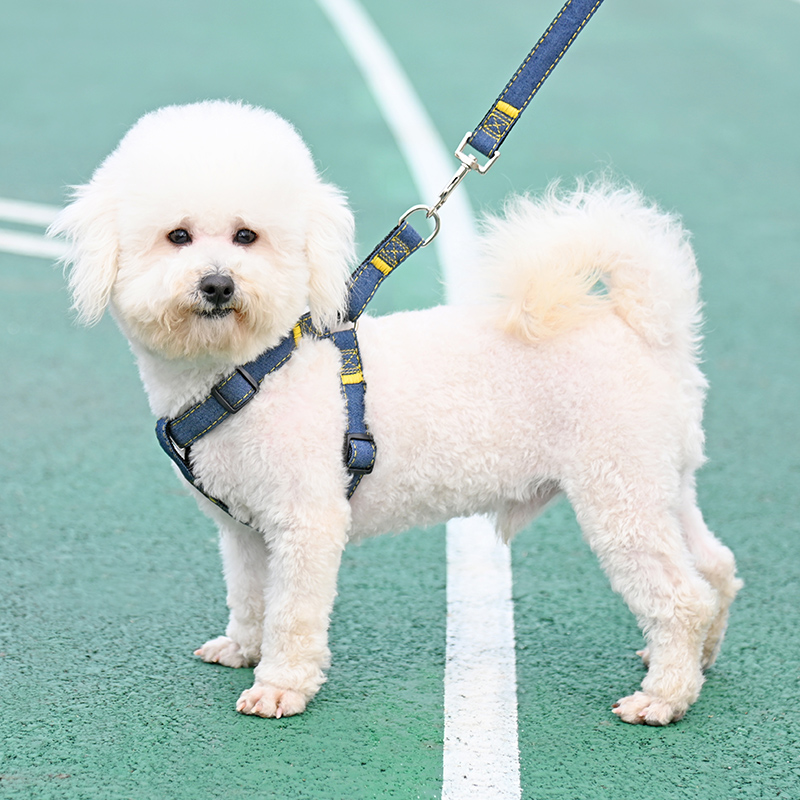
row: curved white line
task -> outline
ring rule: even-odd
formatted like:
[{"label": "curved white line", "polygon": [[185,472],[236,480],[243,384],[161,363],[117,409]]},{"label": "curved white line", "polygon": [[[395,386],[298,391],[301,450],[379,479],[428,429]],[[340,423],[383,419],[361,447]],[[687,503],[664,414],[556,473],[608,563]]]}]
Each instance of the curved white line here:
[{"label": "curved white line", "polygon": [[[521,797],[517,721],[516,672],[510,549],[499,542],[491,524],[482,518],[452,520],[447,527],[447,649],[445,675],[445,720],[442,800],[517,800]],[[359,67],[397,141],[420,193],[430,206],[459,166],[449,155],[431,121],[386,41],[355,0],[316,0],[332,22]],[[473,215],[462,186],[451,196],[442,212],[442,229],[436,241],[449,302],[456,302],[464,296],[465,268],[474,240]]]},{"label": "curved white line", "polygon": [[53,206],[31,202],[0,198],[0,220],[46,227],[50,225],[60,209]]},{"label": "curved white line", "polygon": [[[316,0],[328,16],[360,70],[393,134],[423,201],[430,207],[454,174],[459,163],[445,147],[431,120],[391,49],[372,21],[355,0]],[[450,198],[441,213],[442,229],[434,243],[441,263],[448,302],[457,302],[463,297],[468,278],[462,265],[473,259],[471,244],[475,241],[474,216],[462,185]]]},{"label": "curved white line", "polygon": [[21,255],[46,258],[59,258],[65,255],[67,248],[65,243],[61,241],[48,239],[42,236],[8,230],[0,229],[0,251]]},{"label": "curved white line", "polygon": [[[66,251],[66,245],[62,242],[48,239],[40,235],[24,232],[0,229],[0,251],[21,255],[48,258],[60,258]],[[16,223],[33,226],[45,227],[51,224],[60,209],[56,207],[38,203],[0,198],[0,221]]]}]

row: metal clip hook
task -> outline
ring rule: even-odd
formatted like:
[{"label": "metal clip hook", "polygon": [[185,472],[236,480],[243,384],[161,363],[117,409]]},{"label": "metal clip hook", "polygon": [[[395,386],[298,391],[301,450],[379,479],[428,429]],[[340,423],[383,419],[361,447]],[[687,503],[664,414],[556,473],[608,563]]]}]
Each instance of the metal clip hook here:
[{"label": "metal clip hook", "polygon": [[440,193],[437,201],[431,209],[428,216],[438,211],[444,204],[454,190],[460,183],[470,170],[469,165],[463,164],[457,171],[454,176],[444,190]]},{"label": "metal clip hook", "polygon": [[418,205],[411,208],[401,217],[398,224],[402,224],[415,211],[426,210],[426,218],[434,218],[434,230],[430,236],[422,242],[421,246],[424,247],[431,243],[438,233],[440,228],[440,220],[438,212],[455,189],[469,172],[474,170],[483,175],[490,169],[500,155],[498,150],[485,164],[481,165],[475,156],[464,152],[464,149],[472,135],[471,131],[466,134],[453,154],[460,160],[461,164],[452,179],[442,191],[434,205],[430,207],[423,205]]},{"label": "metal clip hook", "polygon": [[464,149],[473,133],[471,131],[466,133],[461,142],[454,152],[461,164],[450,182],[440,194],[437,201],[431,209],[428,216],[438,212],[455,189],[469,172],[474,170],[483,175],[488,171],[500,155],[499,151],[492,156],[486,164],[481,165],[475,156],[464,152]]}]

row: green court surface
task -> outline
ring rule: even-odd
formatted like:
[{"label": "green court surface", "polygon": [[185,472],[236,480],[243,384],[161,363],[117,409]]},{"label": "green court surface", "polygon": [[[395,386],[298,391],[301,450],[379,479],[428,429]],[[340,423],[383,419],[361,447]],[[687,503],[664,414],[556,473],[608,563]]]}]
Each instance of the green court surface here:
[{"label": "green court surface", "polygon": [[[728,637],[697,704],[682,722],[664,729],[625,726],[611,714],[610,704],[639,685],[641,635],[582,541],[570,507],[557,504],[512,544],[522,798],[529,800],[734,800],[738,798],[800,799],[800,377],[800,4],[794,0],[607,0],[511,134],[493,171],[466,183],[475,209],[497,210],[508,191],[541,191],[551,179],[610,169],[684,217],[699,257],[707,319],[704,364],[711,386],[706,414],[709,463],[699,475],[700,502],[710,526],[734,549],[746,587],[734,606]],[[253,673],[202,664],[191,652],[224,627],[227,613],[213,527],[181,491],[152,435],[153,422],[126,344],[109,319],[90,331],[75,326],[60,271],[47,259],[0,251],[3,300],[0,472],[0,798],[367,800],[441,797],[446,603],[444,529],[373,540],[346,552],[331,632],[333,663],[328,682],[303,716],[275,721],[237,715],[233,705]],[[273,2],[32,0],[4,5],[0,25],[0,198],[63,204],[67,185],[83,182],[139,115],[160,105],[217,97],[239,98],[273,108],[297,124],[329,179],[345,189],[356,213],[361,254],[365,254],[420,196],[374,99],[330,23],[313,1]],[[362,2],[364,6],[388,39],[446,144],[454,146],[479,119],[560,5],[544,0]],[[435,255],[426,251],[407,262],[383,287],[372,313],[436,304],[443,296]],[[0,219],[0,228],[39,234],[42,229]]]}]

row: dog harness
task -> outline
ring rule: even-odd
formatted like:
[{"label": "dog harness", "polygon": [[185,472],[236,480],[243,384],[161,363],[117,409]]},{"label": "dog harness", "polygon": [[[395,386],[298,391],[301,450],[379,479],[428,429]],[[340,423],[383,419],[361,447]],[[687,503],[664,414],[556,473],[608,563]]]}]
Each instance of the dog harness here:
[{"label": "dog harness", "polygon": [[[214,386],[207,397],[175,418],[157,420],[156,433],[160,445],[177,466],[184,478],[213,503],[230,515],[228,507],[223,501],[208,494],[192,472],[191,446],[231,416],[241,411],[258,392],[263,381],[289,361],[302,338],[329,339],[339,350],[341,357],[340,384],[347,414],[347,427],[343,447],[343,461],[351,477],[347,493],[349,499],[365,475],[372,471],[378,450],[364,419],[366,386],[356,332],[358,319],[385,278],[414,252],[432,242],[440,228],[439,210],[464,177],[474,170],[484,175],[499,156],[500,145],[550,73],[599,6],[603,0],[568,0],[476,128],[465,135],[454,154],[462,164],[432,206],[418,205],[409,209],[389,233],[351,275],[348,287],[348,310],[343,324],[351,323],[350,327],[335,331],[319,330],[312,323],[310,314],[305,314],[281,342],[252,361],[240,366]],[[434,224],[433,233],[424,240],[406,220],[416,211],[424,211]],[[475,156],[464,152],[466,144],[489,159],[481,166]]]},{"label": "dog harness", "polygon": [[313,325],[310,314],[305,314],[278,345],[236,369],[213,387],[207,397],[173,419],[163,418],[157,422],[156,432],[159,443],[178,467],[183,477],[211,501],[228,513],[228,507],[223,501],[208,494],[193,474],[191,459],[192,445],[231,416],[242,410],[255,396],[265,378],[275,372],[288,362],[302,338],[330,339],[341,353],[340,383],[347,414],[347,428],[343,451],[344,463],[351,476],[347,497],[351,497],[364,475],[371,473],[376,457],[376,444],[364,421],[366,387],[356,332],[356,322],[382,282],[395,268],[425,243],[412,227],[403,219],[385,238],[351,276],[349,284],[347,322],[353,323],[351,327],[335,331],[321,331]]}]

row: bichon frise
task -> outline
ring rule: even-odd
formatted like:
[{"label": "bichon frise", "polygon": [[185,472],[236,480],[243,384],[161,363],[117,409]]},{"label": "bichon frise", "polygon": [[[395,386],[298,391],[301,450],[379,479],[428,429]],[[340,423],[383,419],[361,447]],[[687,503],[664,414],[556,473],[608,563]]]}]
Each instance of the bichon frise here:
[{"label": "bichon frise", "polygon": [[[680,719],[699,695],[704,669],[715,661],[739,583],[732,554],[708,531],[696,503],[694,471],[704,462],[701,420],[706,383],[698,367],[699,323],[698,276],[686,233],[675,219],[646,204],[633,190],[581,185],[571,195],[552,190],[540,202],[521,197],[510,201],[504,218],[487,220],[479,267],[488,284],[482,302],[362,319],[358,331],[367,389],[366,421],[377,445],[377,461],[349,502],[342,447],[347,421],[340,385],[340,352],[330,340],[304,336],[285,366],[266,378],[250,403],[191,447],[191,466],[207,493],[226,502],[235,520],[194,490],[200,506],[219,526],[230,616],[226,631],[196,651],[203,660],[236,667],[256,664],[254,685],[240,696],[236,709],[246,714],[277,717],[301,713],[323,683],[329,659],[327,633],[342,552],[346,541],[471,514],[491,514],[507,541],[557,495],[565,493],[614,590],[622,595],[645,633],[647,673],[640,690],[614,704],[617,716],[630,723],[663,724]],[[341,324],[353,251],[353,218],[340,191],[320,179],[307,148],[291,125],[271,112],[236,103],[208,102],[162,109],[142,117],[58,218],[51,231],[70,238],[70,284],[79,318],[92,324],[109,308],[135,354],[152,410],[159,417],[175,418],[241,365],[285,339],[307,308],[319,329]]]}]

